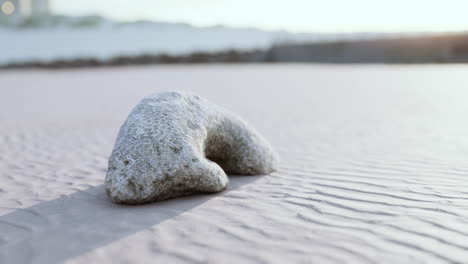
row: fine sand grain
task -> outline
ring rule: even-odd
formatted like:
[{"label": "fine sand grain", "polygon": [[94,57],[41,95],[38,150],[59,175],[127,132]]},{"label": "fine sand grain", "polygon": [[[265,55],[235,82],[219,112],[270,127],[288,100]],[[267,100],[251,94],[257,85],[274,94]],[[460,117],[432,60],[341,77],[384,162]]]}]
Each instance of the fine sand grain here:
[{"label": "fine sand grain", "polygon": [[[334,66],[294,65],[268,66],[242,65],[234,66],[214,65],[210,66],[168,66],[56,71],[3,71],[0,76],[0,263],[411,263],[466,263],[468,259],[468,66]],[[145,95],[166,89],[176,89],[193,91],[241,115],[271,142],[281,157],[280,170],[268,176],[230,176],[231,185],[227,191],[218,194],[190,196],[141,206],[114,205],[105,194],[103,185],[108,159],[120,126],[136,103]]]}]

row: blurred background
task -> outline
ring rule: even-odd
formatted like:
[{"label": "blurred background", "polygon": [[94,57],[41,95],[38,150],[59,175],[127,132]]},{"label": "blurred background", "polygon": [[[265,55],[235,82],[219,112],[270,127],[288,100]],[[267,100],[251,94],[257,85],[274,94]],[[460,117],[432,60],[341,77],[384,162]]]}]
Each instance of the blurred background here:
[{"label": "blurred background", "polygon": [[0,67],[70,67],[159,63],[260,62],[312,62],[335,63],[457,63],[468,61],[468,16],[464,13],[468,8],[467,0],[415,0],[411,1],[331,0],[327,1],[303,0],[274,1],[262,0],[201,0],[197,1],[181,0],[83,0],[77,1],[55,0],[0,0]]}]

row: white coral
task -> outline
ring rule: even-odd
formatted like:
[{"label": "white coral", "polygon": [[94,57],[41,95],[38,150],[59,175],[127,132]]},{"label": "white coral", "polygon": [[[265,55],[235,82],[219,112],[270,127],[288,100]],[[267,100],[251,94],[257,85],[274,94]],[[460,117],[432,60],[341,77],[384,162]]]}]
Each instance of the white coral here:
[{"label": "white coral", "polygon": [[113,151],[109,160],[109,166],[105,183],[107,193],[114,202],[135,204],[161,200],[197,192],[218,192],[225,189],[229,181],[225,172],[235,174],[267,174],[275,170],[276,158],[269,143],[239,117],[193,94],[180,92],[165,92],[145,97],[133,110],[121,128]]}]

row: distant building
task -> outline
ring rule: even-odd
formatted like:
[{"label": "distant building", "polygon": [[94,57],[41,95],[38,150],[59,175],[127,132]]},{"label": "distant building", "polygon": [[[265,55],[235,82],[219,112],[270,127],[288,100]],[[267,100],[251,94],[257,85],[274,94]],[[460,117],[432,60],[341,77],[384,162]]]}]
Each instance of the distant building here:
[{"label": "distant building", "polygon": [[16,19],[21,18],[26,18],[32,16],[41,15],[45,15],[49,14],[49,0],[0,0],[0,18],[12,18]]}]

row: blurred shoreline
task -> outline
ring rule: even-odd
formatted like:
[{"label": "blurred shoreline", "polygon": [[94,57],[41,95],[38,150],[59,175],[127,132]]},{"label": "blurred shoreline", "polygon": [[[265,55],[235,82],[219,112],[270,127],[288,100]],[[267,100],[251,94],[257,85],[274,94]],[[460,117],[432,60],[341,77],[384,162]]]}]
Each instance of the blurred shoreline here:
[{"label": "blurred shoreline", "polygon": [[52,60],[47,62],[41,61],[33,61],[17,62],[1,65],[0,69],[19,69],[42,68],[50,69],[73,68],[100,67],[136,65],[167,64],[194,64],[217,63],[320,63],[357,64],[368,63],[399,64],[450,63],[468,63],[468,33],[459,33],[457,34],[447,34],[432,36],[422,36],[364,40],[333,41],[316,43],[286,43],[275,45],[270,48],[246,50],[228,50],[216,52],[195,52],[184,55],[156,54],[147,54],[132,56],[117,56],[110,59],[103,59],[90,57],[86,58]]},{"label": "blurred shoreline", "polygon": [[196,52],[186,55],[152,54],[148,54],[137,56],[119,56],[108,60],[95,58],[87,58],[54,60],[49,62],[35,61],[14,63],[10,63],[5,65],[0,65],[0,69],[22,69],[41,68],[50,69],[73,68],[104,67],[120,66],[143,65],[170,64],[195,64],[218,63],[249,63],[262,62],[267,52],[263,50],[242,51],[228,50],[229,51],[217,52]]}]

